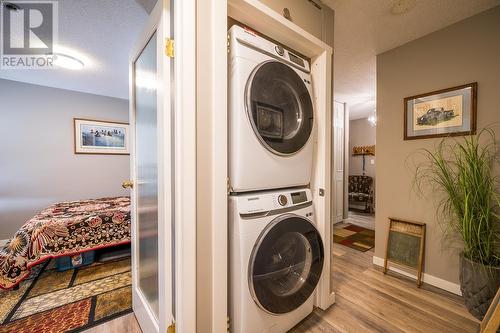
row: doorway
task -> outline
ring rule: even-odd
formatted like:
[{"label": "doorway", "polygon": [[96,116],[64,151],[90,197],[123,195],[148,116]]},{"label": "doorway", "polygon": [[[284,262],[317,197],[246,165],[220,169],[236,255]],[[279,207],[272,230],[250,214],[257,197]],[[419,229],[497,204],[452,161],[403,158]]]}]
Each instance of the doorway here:
[{"label": "doorway", "polygon": [[[373,250],[375,243],[375,155],[376,120],[375,111],[364,117],[351,119],[346,115],[345,124],[347,129],[344,136],[346,153],[342,156],[346,159],[345,168],[343,174],[345,183],[344,190],[344,205],[342,221],[337,220],[333,232],[333,242],[363,252]],[[343,104],[338,105],[335,112],[339,113]]]}]

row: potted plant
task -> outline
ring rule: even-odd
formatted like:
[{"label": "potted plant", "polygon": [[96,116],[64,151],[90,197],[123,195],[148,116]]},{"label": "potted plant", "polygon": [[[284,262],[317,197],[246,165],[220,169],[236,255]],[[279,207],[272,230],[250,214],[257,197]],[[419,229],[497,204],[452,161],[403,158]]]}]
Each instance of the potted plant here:
[{"label": "potted plant", "polygon": [[420,150],[424,158],[416,164],[415,175],[416,188],[421,192],[427,184],[442,194],[441,198],[438,202],[438,220],[445,226],[446,236],[451,231],[463,241],[463,251],[460,255],[460,287],[467,308],[472,315],[481,320],[485,314],[500,284],[500,188],[498,178],[500,163],[499,152],[493,129],[484,129],[476,135],[468,136],[461,138],[444,138],[437,146],[435,150],[424,149]]}]

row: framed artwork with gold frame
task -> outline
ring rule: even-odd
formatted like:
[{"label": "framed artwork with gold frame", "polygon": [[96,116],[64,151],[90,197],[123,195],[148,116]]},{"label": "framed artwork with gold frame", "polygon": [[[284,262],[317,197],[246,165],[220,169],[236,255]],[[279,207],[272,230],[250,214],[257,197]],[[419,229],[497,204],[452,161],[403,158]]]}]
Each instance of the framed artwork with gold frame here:
[{"label": "framed artwork with gold frame", "polygon": [[477,82],[472,83],[413,96],[404,99],[404,140],[408,140],[463,135],[470,135],[475,134],[476,130],[477,86]]}]

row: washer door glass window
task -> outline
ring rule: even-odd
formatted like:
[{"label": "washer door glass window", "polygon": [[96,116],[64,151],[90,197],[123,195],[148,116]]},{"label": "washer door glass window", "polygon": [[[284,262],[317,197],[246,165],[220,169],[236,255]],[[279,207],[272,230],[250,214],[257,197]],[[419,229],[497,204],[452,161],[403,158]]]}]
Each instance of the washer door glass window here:
[{"label": "washer door glass window", "polygon": [[296,309],[308,299],[314,290],[320,278],[324,259],[323,245],[319,234],[313,224],[306,219],[293,214],[288,214],[279,217],[272,221],[261,234],[252,253],[250,260],[249,275],[250,290],[253,298],[259,306],[270,313],[279,314],[287,313]]},{"label": "washer door glass window", "polygon": [[311,98],[303,79],[290,67],[280,62],[274,61],[268,61],[257,67],[252,74],[247,85],[246,96],[246,108],[254,131],[262,144],[271,152],[281,155],[289,155],[298,152],[307,142],[312,132],[313,120],[313,108]]}]

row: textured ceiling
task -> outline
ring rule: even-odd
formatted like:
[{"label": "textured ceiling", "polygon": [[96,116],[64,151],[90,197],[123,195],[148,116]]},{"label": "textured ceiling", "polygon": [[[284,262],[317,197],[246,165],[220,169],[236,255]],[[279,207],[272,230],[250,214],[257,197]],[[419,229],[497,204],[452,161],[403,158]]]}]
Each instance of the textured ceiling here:
[{"label": "textured ceiling", "polygon": [[[410,12],[400,15],[391,15],[391,8],[394,0],[323,0],[324,3],[335,10],[335,98],[350,105],[352,119],[364,117],[374,110],[376,89],[376,55],[437,30],[499,4],[500,0],[416,0],[416,5]],[[151,10],[156,0],[59,0],[59,44],[71,55],[75,50],[87,64],[83,71],[55,70],[0,70],[0,78],[7,79],[121,98],[128,98],[128,64],[130,51],[147,19],[147,11]]]},{"label": "textured ceiling", "polygon": [[67,89],[102,95],[128,99],[128,85],[129,57],[131,50],[146,22],[148,15],[143,7],[134,0],[59,0],[59,44],[63,51],[71,55],[76,53],[86,64],[85,69],[81,71],[73,71],[62,69],[40,70],[0,70],[0,78],[32,83],[47,86]]},{"label": "textured ceiling", "polygon": [[363,118],[369,115],[375,109],[376,101],[376,55],[443,28],[454,23],[500,4],[500,0],[416,0],[416,6],[405,14],[394,15],[390,12],[395,0],[322,0],[322,2],[335,10],[334,61],[335,99],[349,104],[351,113],[351,119]]}]

